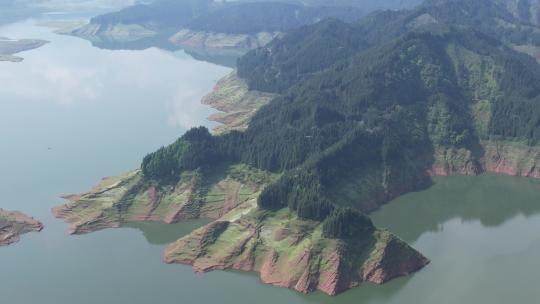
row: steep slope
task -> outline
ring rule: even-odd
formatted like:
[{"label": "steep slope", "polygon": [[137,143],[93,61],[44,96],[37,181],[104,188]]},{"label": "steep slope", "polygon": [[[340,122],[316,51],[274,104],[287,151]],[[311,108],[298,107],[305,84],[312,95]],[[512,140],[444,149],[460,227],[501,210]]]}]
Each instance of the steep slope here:
[{"label": "steep slope", "polygon": [[[238,75],[246,80],[251,89],[277,93],[289,88],[298,82],[302,81],[311,74],[325,69],[338,62],[366,49],[389,42],[410,31],[446,32],[450,27],[463,28],[471,28],[501,41],[507,45],[540,59],[540,28],[533,17],[539,6],[538,1],[498,0],[430,0],[411,10],[377,12],[363,18],[353,24],[347,24],[339,21],[316,23],[291,32],[281,38],[275,40],[264,48],[250,52],[238,61]],[[316,52],[320,48],[323,52]]]},{"label": "steep slope", "polygon": [[337,19],[329,19],[310,26],[306,26],[290,31],[280,39],[276,39],[265,47],[251,51],[238,60],[238,76],[246,80],[250,89],[276,93],[288,88],[313,73],[323,70],[336,62],[347,58],[368,47],[362,34],[355,29],[355,27]]},{"label": "steep slope", "polygon": [[184,172],[178,181],[167,183],[157,183],[145,180],[140,171],[133,171],[122,176],[105,178],[88,193],[64,196],[71,202],[53,209],[53,214],[69,223],[71,235],[91,232],[106,228],[115,228],[129,222],[148,221],[159,221],[167,223],[174,223],[179,221],[200,218],[216,219],[233,209],[247,202],[255,202],[259,191],[275,177],[270,174],[241,165],[231,166],[224,165],[209,171],[199,170]]},{"label": "steep slope", "polygon": [[387,231],[375,230],[351,239],[342,240],[324,237],[322,225],[317,222],[300,219],[290,213],[286,208],[277,212],[252,212],[235,221],[229,221],[226,217],[198,230],[168,246],[163,259],[168,263],[192,264],[195,271],[204,272],[219,269],[233,269],[259,272],[262,282],[282,287],[290,288],[305,293],[319,290],[330,295],[335,295],[363,282],[382,284],[396,277],[409,274],[425,266],[429,261]]}]

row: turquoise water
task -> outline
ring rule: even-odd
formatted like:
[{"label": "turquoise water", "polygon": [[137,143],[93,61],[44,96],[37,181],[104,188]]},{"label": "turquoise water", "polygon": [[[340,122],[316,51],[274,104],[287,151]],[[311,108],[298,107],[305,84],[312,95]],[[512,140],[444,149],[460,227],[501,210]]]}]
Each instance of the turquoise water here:
[{"label": "turquoise water", "polygon": [[205,223],[201,221],[172,225],[142,223],[80,236],[67,236],[67,225],[51,216],[49,208],[61,204],[60,194],[85,191],[103,176],[119,174],[136,167],[145,154],[171,142],[191,126],[212,124],[204,119],[214,111],[199,103],[200,98],[211,89],[218,79],[230,72],[229,68],[195,60],[181,51],[170,52],[152,48],[138,51],[116,51],[97,49],[84,40],[55,34],[48,28],[34,26],[33,20],[0,27],[0,36],[45,39],[52,42],[42,48],[22,53],[25,62],[0,64],[0,207],[20,210],[41,220],[45,225],[44,232],[25,235],[20,243],[13,246],[0,248],[0,302],[13,304],[160,303],[414,303],[535,303],[540,294],[537,285],[540,249],[540,181],[492,175],[436,179],[431,189],[406,195],[385,206],[373,215],[376,225],[390,229],[431,259],[432,263],[415,275],[395,280],[382,286],[367,284],[334,298],[317,293],[307,296],[288,290],[260,284],[256,275],[222,271],[196,276],[188,266],[162,264],[161,258],[164,245]]}]

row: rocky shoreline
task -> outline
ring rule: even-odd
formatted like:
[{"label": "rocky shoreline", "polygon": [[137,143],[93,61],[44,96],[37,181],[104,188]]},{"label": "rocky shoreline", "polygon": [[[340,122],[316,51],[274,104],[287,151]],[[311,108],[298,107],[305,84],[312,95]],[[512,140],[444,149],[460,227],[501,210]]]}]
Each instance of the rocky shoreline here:
[{"label": "rocky shoreline", "polygon": [[435,155],[435,162],[428,172],[429,175],[434,176],[469,175],[477,175],[485,172],[501,174],[513,176],[527,177],[540,179],[540,147],[529,146],[523,143],[485,140],[480,142],[480,147],[483,154],[479,157],[474,155],[472,151],[465,149],[437,149]]},{"label": "rocky shoreline", "polygon": [[0,246],[6,246],[15,243],[19,241],[22,234],[33,232],[38,232],[43,229],[43,225],[38,221],[19,212],[15,211],[8,211],[0,208]]}]

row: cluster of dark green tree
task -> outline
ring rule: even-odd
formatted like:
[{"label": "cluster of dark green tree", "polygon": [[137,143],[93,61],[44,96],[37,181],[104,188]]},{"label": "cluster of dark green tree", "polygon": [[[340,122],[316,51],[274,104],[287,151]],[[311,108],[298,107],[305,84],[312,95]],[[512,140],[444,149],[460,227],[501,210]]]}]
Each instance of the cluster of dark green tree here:
[{"label": "cluster of dark green tree", "polygon": [[335,208],[330,214],[323,223],[323,236],[328,238],[351,239],[359,239],[371,236],[375,228],[370,218],[364,214],[356,210],[349,208]]},{"label": "cluster of dark green tree", "polygon": [[200,127],[191,129],[175,142],[167,147],[161,147],[159,150],[144,157],[141,167],[143,173],[148,179],[163,180],[170,180],[178,179],[183,171],[188,171],[197,169],[202,167],[213,166],[224,160],[224,156],[220,153],[216,138],[211,135],[206,127]]},{"label": "cluster of dark green tree", "polygon": [[[362,51],[391,41],[411,31],[446,32],[456,28],[466,28],[483,33],[508,45],[540,45],[540,25],[532,15],[528,18],[521,18],[510,11],[508,1],[518,2],[518,0],[429,0],[411,11],[382,11],[367,16],[354,23],[347,23],[337,20],[327,20],[313,25],[301,27],[291,31],[284,38],[275,40],[265,47],[249,53],[238,60],[238,75],[246,80],[251,89],[279,93],[308,78],[313,74],[329,67],[339,60],[346,60]],[[521,11],[531,11],[536,4],[530,1],[520,2]]]}]

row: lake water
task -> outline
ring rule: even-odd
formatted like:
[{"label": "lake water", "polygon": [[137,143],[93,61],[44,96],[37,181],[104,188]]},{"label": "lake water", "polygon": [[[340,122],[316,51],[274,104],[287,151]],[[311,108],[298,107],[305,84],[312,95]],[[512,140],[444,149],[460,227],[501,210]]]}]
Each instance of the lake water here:
[{"label": "lake water", "polygon": [[199,99],[231,69],[195,60],[181,51],[171,52],[155,49],[132,51],[101,50],[81,39],[53,34],[51,29],[35,26],[32,20],[0,27],[0,36],[45,39],[52,42],[42,48],[22,53],[25,62],[0,64],[0,208],[20,210],[41,220],[45,225],[44,232],[24,235],[20,243],[0,249],[0,302],[12,304],[177,303],[269,303],[411,303],[535,303],[540,294],[537,284],[540,268],[540,181],[492,175],[436,179],[432,188],[404,196],[385,206],[373,215],[376,223],[393,231],[431,259],[432,263],[415,275],[395,280],[382,286],[367,284],[333,298],[317,293],[307,296],[288,290],[260,284],[256,275],[222,271],[196,276],[188,266],[162,264],[161,258],[164,245],[205,223],[201,221],[174,225],[137,224],[121,229],[112,229],[81,236],[67,236],[67,225],[51,216],[50,208],[62,203],[59,194],[85,191],[104,175],[116,175],[136,167],[145,154],[173,141],[192,125],[212,125],[204,119],[214,110],[199,104]]}]

